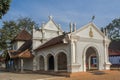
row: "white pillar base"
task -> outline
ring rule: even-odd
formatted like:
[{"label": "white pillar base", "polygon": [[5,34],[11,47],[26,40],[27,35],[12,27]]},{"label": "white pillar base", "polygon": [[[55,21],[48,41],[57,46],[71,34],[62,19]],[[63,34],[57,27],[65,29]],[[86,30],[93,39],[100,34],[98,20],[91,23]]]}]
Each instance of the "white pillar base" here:
[{"label": "white pillar base", "polygon": [[108,62],[104,64],[105,70],[110,70],[111,63],[109,62]]},{"label": "white pillar base", "polygon": [[71,64],[73,65],[68,65],[68,72],[74,73],[75,72],[80,72],[80,66],[82,65],[76,64]]}]

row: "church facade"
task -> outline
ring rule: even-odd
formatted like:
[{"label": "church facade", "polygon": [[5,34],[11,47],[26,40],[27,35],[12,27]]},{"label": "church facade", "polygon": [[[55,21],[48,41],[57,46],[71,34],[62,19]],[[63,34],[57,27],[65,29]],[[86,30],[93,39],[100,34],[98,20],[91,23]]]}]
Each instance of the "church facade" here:
[{"label": "church facade", "polygon": [[[77,30],[76,29],[76,24],[70,24],[70,32],[66,33],[61,29],[60,25],[58,25],[53,21],[52,17],[50,17],[48,22],[47,23],[43,23],[40,29],[38,30],[37,30],[33,28],[32,41],[32,49],[34,57],[33,60],[33,71],[41,70],[44,71],[54,71],[56,72],[61,71],[65,71],[73,73],[74,72],[86,72],[86,71],[91,69],[94,67],[96,68],[94,69],[103,70],[109,70],[111,65],[109,61],[108,48],[110,41],[105,34],[101,32],[93,22],[91,22]],[[96,61],[95,59],[96,65],[94,66],[92,64],[93,57],[96,57]]]}]

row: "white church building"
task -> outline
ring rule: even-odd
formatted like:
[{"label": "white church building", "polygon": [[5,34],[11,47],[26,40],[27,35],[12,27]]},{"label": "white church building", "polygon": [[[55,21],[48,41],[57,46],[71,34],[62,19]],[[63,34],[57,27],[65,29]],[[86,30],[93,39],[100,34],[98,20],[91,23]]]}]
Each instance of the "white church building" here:
[{"label": "white church building", "polygon": [[96,61],[95,59],[96,65],[96,69],[101,70],[109,70],[111,65],[109,61],[108,52],[108,48],[110,41],[105,34],[100,31],[96,25],[92,22],[89,23],[81,27],[80,29],[76,30],[76,24],[70,24],[70,32],[66,33],[61,29],[60,25],[56,24],[52,18],[53,17],[49,17],[49,21],[47,23],[43,23],[39,30],[33,29],[32,39],[33,43],[32,45],[34,58],[33,59],[33,71],[41,70],[44,71],[56,71],[54,72],[61,71],[65,71],[73,73],[74,72],[85,72],[88,70],[92,69],[91,61],[92,61],[91,57],[96,57]]}]

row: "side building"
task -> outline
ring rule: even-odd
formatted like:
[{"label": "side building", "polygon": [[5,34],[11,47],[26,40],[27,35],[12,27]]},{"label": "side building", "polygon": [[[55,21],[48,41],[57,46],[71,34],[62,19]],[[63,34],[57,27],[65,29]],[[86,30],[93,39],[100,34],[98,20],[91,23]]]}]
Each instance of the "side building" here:
[{"label": "side building", "polygon": [[112,41],[109,46],[109,59],[112,65],[111,67],[120,67],[120,41]]},{"label": "side building", "polygon": [[31,52],[32,48],[32,37],[26,30],[22,30],[19,34],[18,33],[14,39],[13,39],[11,43],[13,47],[12,48],[11,50],[8,50],[8,53],[6,59],[6,66],[7,70],[12,71],[17,71],[21,70],[22,73],[24,69],[28,70],[32,70],[33,59],[32,50]]}]

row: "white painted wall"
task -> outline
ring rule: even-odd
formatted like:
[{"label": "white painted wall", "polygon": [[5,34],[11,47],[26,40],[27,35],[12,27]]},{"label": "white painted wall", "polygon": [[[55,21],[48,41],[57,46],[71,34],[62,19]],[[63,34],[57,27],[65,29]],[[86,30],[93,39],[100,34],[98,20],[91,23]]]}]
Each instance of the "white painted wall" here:
[{"label": "white painted wall", "polygon": [[104,65],[105,61],[104,52],[105,54],[103,47],[102,49],[103,45],[100,44],[102,44],[102,40],[101,43],[97,43],[88,41],[89,42],[83,41],[79,40],[81,41],[77,42],[77,47],[78,45],[76,54],[77,56],[76,55],[77,62],[80,66],[81,64],[80,71],[82,71],[86,70],[85,65],[87,64],[84,64],[85,60],[83,59],[85,58],[84,54],[86,54],[86,50],[90,47],[92,47],[96,48],[97,51],[99,55],[99,61],[100,69],[103,70],[104,70]]},{"label": "white painted wall", "polygon": [[[46,63],[47,59],[46,58],[48,54],[52,54],[56,59],[55,55],[58,53],[56,52],[65,51],[67,55],[67,61],[68,65],[67,63],[68,70],[66,71],[71,72],[82,72],[86,71],[86,66],[85,62],[86,52],[89,47],[94,47],[96,50],[98,54],[99,60],[99,70],[106,70],[110,68],[110,64],[108,58],[108,53],[107,51],[109,43],[110,42],[108,38],[104,36],[105,35],[101,33],[100,30],[98,30],[94,24],[91,23],[86,26],[85,26],[81,29],[71,33],[66,36],[68,36],[66,40],[69,43],[67,44],[60,44],[56,45],[46,48],[39,50],[41,51],[35,52],[35,63],[32,64],[36,65],[38,71],[39,69],[39,55],[40,55],[44,56],[45,60],[45,70],[47,70],[47,61]],[[90,28],[92,28],[93,36],[92,38],[89,34]],[[54,70],[57,71],[57,69]],[[52,39],[52,34],[51,37]]]},{"label": "white painted wall", "polygon": [[34,28],[33,33],[33,39],[41,39],[42,38],[42,34],[41,30],[35,30]]},{"label": "white painted wall", "polygon": [[[67,62],[69,66],[70,62],[70,57],[69,59],[70,55],[70,50],[69,45],[65,44],[57,44],[59,45],[52,46],[48,48],[46,48],[35,53],[36,56],[35,57],[37,61],[36,62],[37,70],[39,70],[39,63],[40,65],[39,60],[39,56],[41,55],[45,57],[43,58],[47,60],[47,56],[48,54],[52,54],[54,57],[55,58],[58,53],[63,52],[67,55]],[[57,61],[57,60],[56,59],[56,61]],[[47,65],[46,64],[46,66],[47,66]]]},{"label": "white painted wall", "polygon": [[17,41],[15,42],[14,42],[13,46],[13,50],[17,50],[26,42],[24,41]]},{"label": "white painted wall", "polygon": [[28,70],[32,70],[33,68],[33,59],[31,58],[29,59],[23,59],[24,63],[22,64],[24,64],[23,69]]},{"label": "white painted wall", "polygon": [[61,30],[60,26],[57,25],[53,20],[54,19],[48,19],[50,20],[46,23],[43,23],[40,29],[39,30],[33,29],[33,49],[36,49],[39,45],[40,47],[41,43],[45,42],[52,38],[63,34],[62,30]]}]

